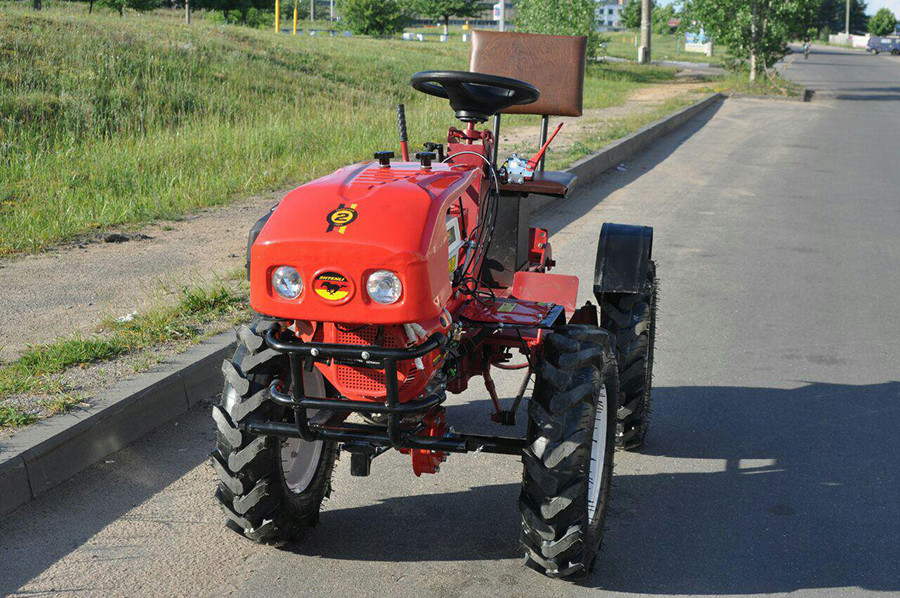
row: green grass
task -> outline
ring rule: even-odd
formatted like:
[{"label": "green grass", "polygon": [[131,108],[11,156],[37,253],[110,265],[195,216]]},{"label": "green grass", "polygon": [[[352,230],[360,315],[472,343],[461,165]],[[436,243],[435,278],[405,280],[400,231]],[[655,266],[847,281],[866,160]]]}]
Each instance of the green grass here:
[{"label": "green grass", "polygon": [[747,70],[729,71],[725,76],[711,83],[706,91],[723,93],[768,96],[797,97],[801,95],[803,87],[784,78],[777,74],[768,77],[764,74],[759,75],[756,82],[750,83]]},{"label": "green grass", "polygon": [[[110,360],[122,355],[164,343],[197,341],[204,336],[204,325],[218,321],[233,323],[244,319],[248,312],[248,284],[236,274],[225,279],[203,286],[184,287],[177,292],[178,300],[174,305],[162,306],[124,321],[110,318],[101,324],[102,333],[86,338],[64,338],[46,345],[30,347],[22,353],[17,361],[0,366],[0,427],[18,427],[32,422],[34,414],[18,405],[5,405],[3,401],[15,394],[50,395],[33,404],[49,414],[65,412],[83,401],[59,377],[67,369]],[[147,365],[152,365],[153,359],[147,359]]]},{"label": "green grass", "polygon": [[[416,93],[407,85],[410,72],[427,69],[464,69],[468,47],[462,44],[419,44],[394,40],[293,36],[232,26],[215,26],[200,19],[188,27],[166,13],[145,15],[88,14],[83,4],[47,2],[39,14],[23,5],[0,0],[0,255],[34,251],[110,227],[134,226],[158,219],[174,219],[199,208],[312,179],[345,164],[369,158],[374,150],[395,147],[395,103],[406,103],[412,146],[444,137],[448,126],[457,124],[445,102]],[[626,65],[592,66],[586,84],[586,106],[600,107],[622,102],[636,87],[673,76],[670,70]]]},{"label": "green grass", "polygon": [[[685,52],[683,48],[683,35],[680,43],[677,35],[652,34],[651,39],[651,60],[660,60],[707,63],[719,65],[723,61],[722,49],[718,48],[714,49],[714,54],[711,58],[701,53]],[[640,32],[626,31],[624,32],[609,32],[601,35],[610,38],[607,47],[607,55],[630,60],[636,60],[638,47],[634,42],[635,38],[640,39]]]}]

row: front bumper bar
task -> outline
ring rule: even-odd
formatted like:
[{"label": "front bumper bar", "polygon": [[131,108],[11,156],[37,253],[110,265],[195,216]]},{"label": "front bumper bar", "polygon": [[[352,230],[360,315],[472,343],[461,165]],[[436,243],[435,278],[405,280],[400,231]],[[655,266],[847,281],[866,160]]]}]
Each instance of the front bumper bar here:
[{"label": "front bumper bar", "polygon": [[[287,394],[276,380],[269,388],[271,400],[294,411],[294,424],[250,418],[244,424],[246,431],[257,434],[300,438],[307,441],[328,440],[350,443],[367,443],[385,448],[412,449],[460,453],[478,451],[507,454],[520,454],[525,445],[525,438],[496,437],[452,432],[442,437],[416,435],[420,428],[403,429],[402,424],[405,417],[413,415],[424,415],[444,401],[444,393],[427,395],[421,398],[400,403],[397,379],[397,362],[415,359],[447,345],[447,338],[436,332],[422,344],[407,348],[395,349],[374,346],[318,343],[304,343],[287,330],[278,335],[276,329],[269,329],[264,340],[270,348],[289,356],[292,393]],[[383,370],[385,374],[386,396],[384,403],[358,400],[307,397],[304,393],[303,373],[311,371],[315,361],[326,361],[332,359],[354,366]],[[387,426],[346,424],[314,424],[309,421],[307,409],[340,414],[350,412],[387,415]]]}]

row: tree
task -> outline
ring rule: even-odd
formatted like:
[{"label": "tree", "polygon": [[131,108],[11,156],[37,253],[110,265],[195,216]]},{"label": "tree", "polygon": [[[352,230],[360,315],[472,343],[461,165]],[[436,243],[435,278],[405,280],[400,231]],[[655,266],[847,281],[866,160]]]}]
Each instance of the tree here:
[{"label": "tree", "polygon": [[816,11],[819,6],[819,0],[690,0],[685,6],[683,19],[693,31],[697,31],[702,28],[707,35],[711,35],[715,42],[726,46],[731,54],[740,60],[749,62],[749,80],[755,82],[757,75],[766,67],[773,64],[789,51],[788,43],[791,39],[801,36],[814,21]]},{"label": "tree", "polygon": [[397,2],[393,0],[343,0],[342,5],[343,20],[353,33],[367,35],[387,35],[402,32],[406,22],[406,18]]},{"label": "tree", "polygon": [[620,13],[621,24],[628,29],[639,29],[641,25],[641,13],[642,9],[641,4],[641,0],[629,0]]},{"label": "tree", "polygon": [[484,8],[483,2],[479,0],[408,0],[408,6],[410,11],[424,17],[436,19],[441,19],[443,23],[444,34],[448,34],[449,17],[471,17]]},{"label": "tree", "polygon": [[124,12],[126,8],[140,12],[146,12],[157,8],[160,4],[160,0],[99,0],[101,4],[118,12],[120,16],[124,16]]},{"label": "tree", "polygon": [[520,0],[517,5],[516,27],[518,31],[558,35],[582,35],[588,37],[588,56],[595,56],[599,49],[600,40],[594,26],[596,17],[595,13],[596,5],[595,0]]},{"label": "tree", "polygon": [[876,13],[868,22],[868,30],[872,35],[881,37],[893,33],[896,29],[897,19],[889,8],[881,8]]},{"label": "tree", "polygon": [[670,32],[670,28],[668,24],[669,21],[677,16],[674,8],[671,4],[664,6],[653,6],[651,14],[652,32],[659,34],[666,34]]},{"label": "tree", "polygon": [[[821,32],[827,28],[831,32],[842,32],[845,28],[845,22],[846,0],[822,0],[816,15],[814,26]],[[850,31],[866,31],[868,18],[866,14],[867,6],[865,0],[850,0]]]}]

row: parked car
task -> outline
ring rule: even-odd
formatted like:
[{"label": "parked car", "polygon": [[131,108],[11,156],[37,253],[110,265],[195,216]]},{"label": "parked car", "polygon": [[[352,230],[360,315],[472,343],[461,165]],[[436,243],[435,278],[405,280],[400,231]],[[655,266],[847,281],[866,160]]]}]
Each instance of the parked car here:
[{"label": "parked car", "polygon": [[881,52],[889,52],[893,55],[900,55],[900,37],[876,37],[874,36],[869,38],[866,50],[875,54],[879,54]]}]

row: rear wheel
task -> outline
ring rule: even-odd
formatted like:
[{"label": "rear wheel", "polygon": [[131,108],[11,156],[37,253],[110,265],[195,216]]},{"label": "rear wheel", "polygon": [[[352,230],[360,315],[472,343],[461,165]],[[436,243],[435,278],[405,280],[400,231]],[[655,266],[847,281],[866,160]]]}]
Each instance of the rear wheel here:
[{"label": "rear wheel", "polygon": [[[269,401],[268,388],[272,381],[287,378],[288,364],[284,355],[267,348],[262,335],[273,323],[257,318],[248,326],[242,326],[238,333],[238,346],[232,360],[223,362],[225,382],[221,403],[213,408],[213,417],[217,426],[217,445],[211,456],[213,466],[221,479],[215,495],[227,517],[228,527],[257,542],[276,543],[295,539],[307,528],[317,524],[322,501],[330,494],[330,483],[338,448],[335,442],[310,442],[250,434],[239,427],[250,416],[258,414],[272,420],[287,420],[290,411]],[[314,371],[304,379],[305,391],[313,396],[326,396],[323,378]]]},{"label": "rear wheel", "polygon": [[528,446],[523,452],[524,472],[519,504],[522,517],[521,543],[525,551],[525,565],[551,577],[576,577],[584,575],[590,570],[600,548],[606,515],[613,467],[616,399],[618,395],[616,364],[607,332],[594,326],[570,326],[546,337],[533,398],[529,405]]},{"label": "rear wheel", "polygon": [[650,424],[652,375],[655,337],[657,301],[657,285],[655,263],[651,261],[647,274],[649,292],[641,294],[606,294],[601,297],[601,326],[615,335],[616,351],[618,357],[620,396],[617,417],[616,444],[625,450],[636,449],[642,446]]}]

